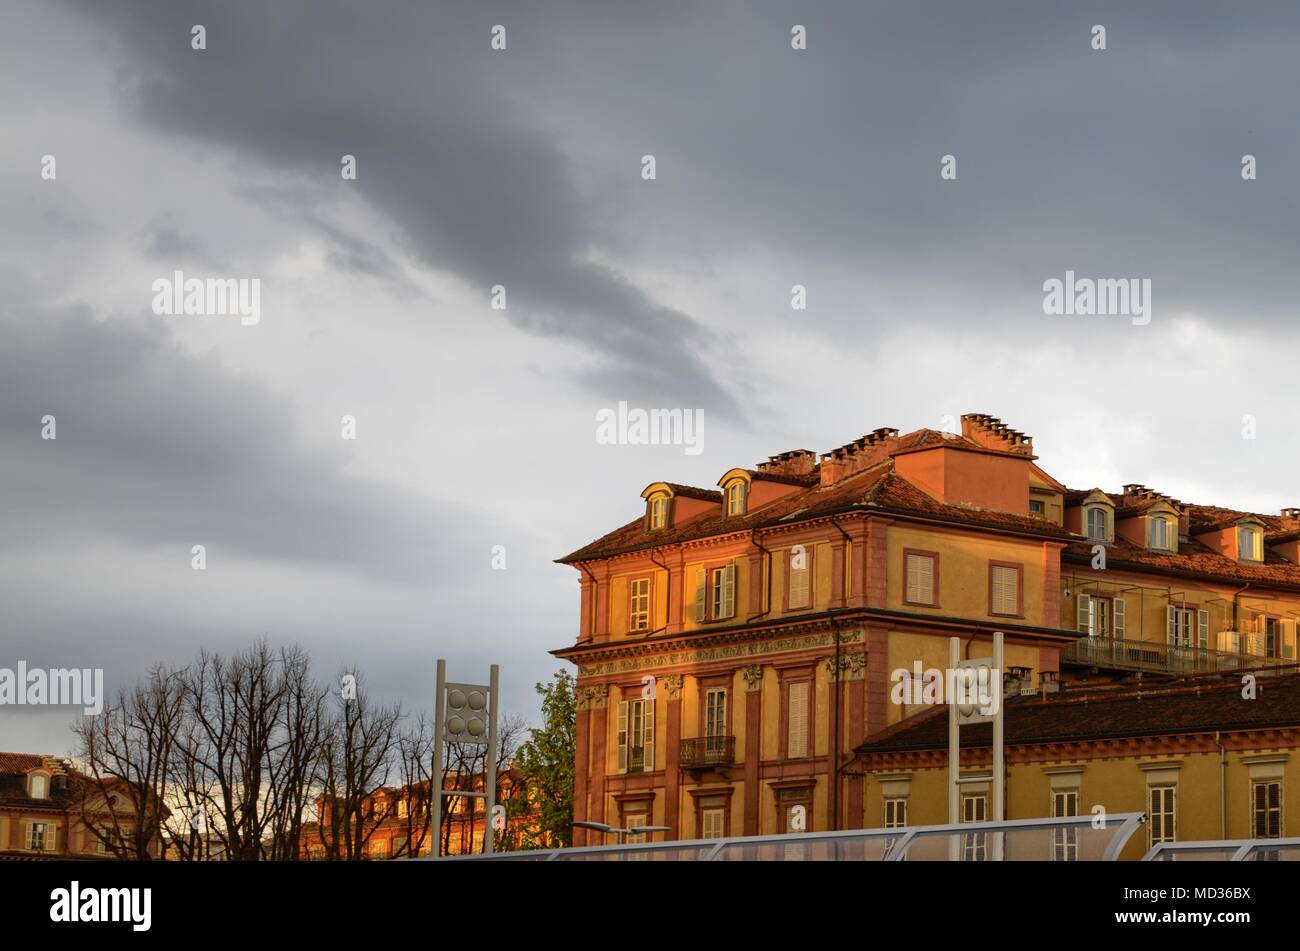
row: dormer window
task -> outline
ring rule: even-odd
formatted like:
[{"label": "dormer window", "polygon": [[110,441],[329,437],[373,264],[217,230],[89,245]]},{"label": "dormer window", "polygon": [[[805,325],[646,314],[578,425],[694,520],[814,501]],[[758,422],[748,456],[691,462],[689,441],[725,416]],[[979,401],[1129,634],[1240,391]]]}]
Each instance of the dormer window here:
[{"label": "dormer window", "polygon": [[745,514],[747,497],[747,483],[743,480],[738,479],[729,484],[726,491],[727,511],[727,516],[736,516]]},{"label": "dormer window", "polygon": [[1257,527],[1240,526],[1238,530],[1238,556],[1240,560],[1262,561],[1262,535]]},{"label": "dormer window", "polygon": [[1094,506],[1086,509],[1086,520],[1087,536],[1089,540],[1103,542],[1110,540],[1109,514],[1103,506]]},{"label": "dormer window", "polygon": [[42,800],[48,798],[48,776],[43,773],[32,773],[29,777],[29,796],[31,799]]},{"label": "dormer window", "polygon": [[1177,533],[1176,524],[1172,519],[1164,517],[1150,517],[1148,521],[1148,531],[1147,535],[1148,547],[1155,550],[1172,551],[1176,549]]},{"label": "dormer window", "polygon": [[649,529],[653,531],[666,528],[668,524],[668,512],[669,500],[667,496],[659,495],[652,497],[648,502],[648,521]]}]

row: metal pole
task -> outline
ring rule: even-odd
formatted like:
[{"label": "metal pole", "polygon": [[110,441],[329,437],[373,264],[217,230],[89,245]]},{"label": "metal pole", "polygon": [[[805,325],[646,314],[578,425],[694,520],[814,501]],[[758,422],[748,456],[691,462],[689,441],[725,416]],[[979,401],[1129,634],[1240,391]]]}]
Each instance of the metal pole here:
[{"label": "metal pole", "polygon": [[[998,692],[997,698],[998,704],[993,724],[993,821],[1002,822],[1005,818],[1004,722],[1005,700],[1003,684],[1004,636],[1000,631],[994,633],[993,681],[992,688]],[[1004,834],[999,831],[994,835],[994,861],[1002,861],[1004,857]]]},{"label": "metal pole", "polygon": [[494,819],[494,810],[496,803],[498,731],[498,695],[499,665],[493,663],[490,668],[490,680],[489,685],[491,709],[489,722],[488,759],[485,770],[486,814],[487,826],[485,830],[484,854],[493,854],[495,834]]},{"label": "metal pole", "polygon": [[431,854],[434,858],[441,856],[442,774],[442,755],[444,720],[444,700],[446,676],[446,663],[444,659],[438,659],[437,664],[434,720],[434,735],[435,739],[433,755],[431,784],[431,833],[434,838]]},{"label": "metal pole", "polygon": [[[949,775],[948,788],[949,824],[955,825],[960,821],[959,784],[960,758],[959,741],[959,729],[955,696],[947,696],[949,715]],[[955,686],[960,660],[960,638],[950,637],[950,664],[948,680],[944,685],[945,694],[950,692],[950,688]],[[949,835],[949,858],[953,861],[958,860],[960,839],[955,835]]]}]

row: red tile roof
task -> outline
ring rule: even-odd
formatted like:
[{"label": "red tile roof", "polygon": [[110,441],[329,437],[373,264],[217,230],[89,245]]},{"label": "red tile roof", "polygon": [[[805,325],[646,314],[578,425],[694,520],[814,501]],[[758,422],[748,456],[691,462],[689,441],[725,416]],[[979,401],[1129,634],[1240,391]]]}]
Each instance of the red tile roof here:
[{"label": "red tile roof", "polygon": [[[1242,699],[1240,682],[1182,683],[1165,689],[1083,694],[1069,691],[1046,697],[1015,697],[1005,700],[1004,727],[1007,746],[1069,741],[1271,728],[1300,725],[1300,676],[1261,679],[1256,699]],[[937,706],[877,733],[855,749],[860,754],[942,749],[948,745],[947,706]],[[978,748],[991,746],[992,724],[984,723],[962,728],[961,747]]]}]

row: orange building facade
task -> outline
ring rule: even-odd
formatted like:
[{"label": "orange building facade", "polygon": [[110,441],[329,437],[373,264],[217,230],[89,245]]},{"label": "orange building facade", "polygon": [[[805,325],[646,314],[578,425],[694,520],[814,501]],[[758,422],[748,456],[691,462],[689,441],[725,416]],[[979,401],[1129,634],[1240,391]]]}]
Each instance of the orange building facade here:
[{"label": "orange building facade", "polygon": [[[1295,655],[1296,618],[1300,618],[1300,511],[1265,516],[1181,503],[1135,484],[1118,493],[1069,489],[1038,466],[1031,439],[988,415],[967,414],[960,434],[880,429],[823,455],[797,449],[721,475],[716,491],[656,481],[643,490],[643,516],[559,560],[578,570],[582,596],[577,643],[553,652],[577,666],[575,819],[619,826],[666,825],[669,839],[881,826],[880,800],[870,771],[849,768],[859,744],[926,710],[892,690],[900,672],[946,668],[950,637],[960,637],[966,657],[988,656],[994,631],[1004,633],[1007,690],[1048,695],[1133,681],[1285,669]],[[578,829],[575,845],[600,841]]]}]

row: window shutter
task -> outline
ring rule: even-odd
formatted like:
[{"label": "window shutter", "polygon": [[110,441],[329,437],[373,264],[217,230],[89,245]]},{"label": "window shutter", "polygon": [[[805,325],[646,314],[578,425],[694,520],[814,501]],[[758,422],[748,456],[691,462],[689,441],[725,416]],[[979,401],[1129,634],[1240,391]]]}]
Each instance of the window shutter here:
[{"label": "window shutter", "polygon": [[992,570],[992,594],[993,612],[999,614],[1016,614],[1018,607],[1018,572],[1013,568],[1002,566],[994,566]]},{"label": "window shutter", "polygon": [[907,555],[907,600],[913,602],[921,604],[930,604],[934,602],[934,561],[931,557],[922,555]]},{"label": "window shutter", "polygon": [[708,809],[703,811],[702,838],[711,839],[723,837],[724,813],[721,809]]},{"label": "window shutter", "polygon": [[805,757],[808,753],[808,681],[789,684],[788,734],[787,756],[791,758]]},{"label": "window shutter", "polygon": [[1113,633],[1113,637],[1117,639],[1124,639],[1125,635],[1125,603],[1124,599],[1120,597],[1116,597],[1113,602],[1113,615],[1112,619]]},{"label": "window shutter", "polygon": [[1205,649],[1209,648],[1209,614],[1208,610],[1198,610],[1198,644],[1200,648]]},{"label": "window shutter", "polygon": [[1090,596],[1086,594],[1079,594],[1078,601],[1077,630],[1084,633],[1092,634],[1090,610]]},{"label": "window shutter", "polygon": [[618,709],[617,727],[618,731],[617,740],[617,759],[616,766],[618,772],[626,772],[628,760],[628,738],[627,734],[628,712],[628,701],[620,701]]},{"label": "window shutter", "polygon": [[654,744],[654,727],[655,703],[654,699],[650,698],[642,701],[644,709],[643,716],[644,730],[643,734],[644,760],[644,770],[651,773],[655,767]]},{"label": "window shutter", "polygon": [[722,604],[721,617],[728,618],[734,616],[736,566],[732,564],[723,568],[722,581]]},{"label": "window shutter", "polygon": [[696,574],[695,618],[697,622],[704,622],[707,618],[706,610],[707,604],[706,598],[707,594],[707,572],[703,569],[699,569]]},{"label": "window shutter", "polygon": [[1281,634],[1283,641],[1281,655],[1283,659],[1289,660],[1294,658],[1294,639],[1297,628],[1293,622],[1284,622],[1281,626]]},{"label": "window shutter", "polygon": [[1171,645],[1175,644],[1177,639],[1176,634],[1176,627],[1177,623],[1176,610],[1172,605],[1167,605],[1167,643]]},{"label": "window shutter", "polygon": [[792,557],[789,578],[789,608],[803,608],[810,607],[809,588],[810,571],[806,553],[802,568],[794,568]]}]

